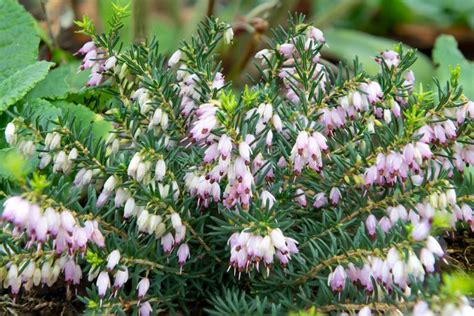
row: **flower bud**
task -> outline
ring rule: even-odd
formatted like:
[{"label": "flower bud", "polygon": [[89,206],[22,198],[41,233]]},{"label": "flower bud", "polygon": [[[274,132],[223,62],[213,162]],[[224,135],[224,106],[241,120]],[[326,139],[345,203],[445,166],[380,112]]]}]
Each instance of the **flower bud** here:
[{"label": "flower bud", "polygon": [[179,198],[180,192],[178,184],[176,180],[173,180],[171,184],[173,193],[173,199],[176,200]]},{"label": "flower bud", "polygon": [[112,192],[115,188],[117,184],[117,178],[113,175],[106,180],[106,181],[104,185],[104,191],[108,192]]},{"label": "flower bud", "polygon": [[261,197],[262,205],[262,206],[267,207],[268,205],[268,209],[271,209],[273,207],[274,203],[276,200],[274,196],[269,192],[265,190],[261,193],[260,199]]},{"label": "flower bud", "polygon": [[164,112],[161,118],[160,125],[161,123],[161,127],[163,130],[167,130],[167,129],[169,125],[169,115],[165,112]]},{"label": "flower bud", "polygon": [[52,159],[52,156],[49,154],[44,152],[40,154],[41,158],[39,166],[39,169],[43,169],[47,167],[50,163]]},{"label": "flower bud", "polygon": [[173,228],[176,229],[180,228],[182,225],[181,217],[180,217],[179,213],[173,212],[171,215],[171,220]]},{"label": "flower bud", "polygon": [[285,44],[281,44],[279,48],[279,52],[286,58],[291,58],[295,47],[294,46],[293,44],[289,43],[283,43]]},{"label": "flower bud", "polygon": [[39,286],[39,285],[41,281],[41,269],[37,267],[36,267],[34,272],[33,275],[33,282],[34,286]]},{"label": "flower bud", "polygon": [[442,248],[436,239],[432,236],[428,236],[427,240],[426,241],[426,246],[428,250],[439,257],[443,257],[444,256],[444,252]]},{"label": "flower bud", "polygon": [[335,187],[331,189],[329,199],[330,197],[331,202],[333,205],[337,205],[338,204],[341,197],[341,193],[339,189],[336,187]]},{"label": "flower bud", "polygon": [[361,309],[358,313],[358,316],[370,316],[372,315],[371,310],[368,306],[365,306],[365,307]]},{"label": "flower bud", "polygon": [[127,199],[124,207],[124,218],[128,218],[129,217],[135,213],[135,201],[133,197],[131,197]]},{"label": "flower bud", "polygon": [[272,123],[276,130],[280,133],[283,131],[283,124],[279,115],[278,114],[274,114],[272,117]]},{"label": "flower bud", "polygon": [[77,159],[78,155],[78,150],[76,148],[72,148],[68,155],[68,161],[73,161]]},{"label": "flower bud", "polygon": [[115,195],[114,202],[116,208],[123,206],[123,205],[127,200],[129,198],[129,194],[126,190],[122,188],[118,188],[116,191]]},{"label": "flower bud", "polygon": [[157,225],[157,226],[155,230],[155,236],[156,238],[160,238],[166,231],[166,227],[165,223],[161,222]]},{"label": "flower bud", "polygon": [[413,240],[418,241],[424,240],[429,234],[430,232],[431,226],[429,222],[425,220],[415,225],[413,230],[412,235]]},{"label": "flower bud", "polygon": [[181,268],[189,257],[190,257],[190,252],[189,247],[186,243],[182,243],[184,244],[181,244],[177,251],[178,261]]},{"label": "flower bud", "polygon": [[101,299],[104,298],[105,295],[107,290],[110,286],[110,279],[108,273],[109,272],[103,271],[101,272],[100,272],[98,277],[96,283],[98,290],[98,294]]},{"label": "flower bud", "polygon": [[60,134],[55,132],[52,137],[51,142],[49,146],[50,151],[51,150],[54,150],[58,148],[61,142],[61,136]]},{"label": "flower bud", "polygon": [[161,238],[161,244],[165,253],[167,253],[171,252],[172,249],[174,244],[174,239],[172,234],[170,233],[168,233],[162,237]]},{"label": "flower bud", "polygon": [[185,238],[186,234],[186,226],[180,226],[182,227],[178,227],[175,232],[175,243],[178,244]]},{"label": "flower bud", "polygon": [[304,207],[306,207],[307,203],[306,198],[306,196],[303,190],[301,189],[297,189],[295,193],[296,193],[295,201],[301,206]]},{"label": "flower bud", "polygon": [[150,234],[154,233],[157,227],[161,221],[162,220],[160,215],[156,215],[152,214],[149,217],[148,224],[146,227],[146,231],[149,235]]},{"label": "flower bud", "polygon": [[129,268],[125,267],[124,270],[117,270],[116,275],[115,273],[114,287],[116,290],[123,286],[128,280],[129,276],[128,269]]},{"label": "flower bud", "polygon": [[141,158],[139,154],[140,153],[136,153],[131,160],[128,166],[127,173],[130,176],[134,177],[136,174],[138,167],[138,166],[140,163]]},{"label": "flower bud", "polygon": [[451,188],[446,191],[446,195],[447,203],[449,203],[451,205],[455,205],[457,201],[456,195],[456,191],[455,190]]},{"label": "flower bud", "polygon": [[93,171],[91,170],[86,170],[82,178],[81,185],[85,186],[90,184],[92,179],[93,173]]},{"label": "flower bud", "polygon": [[104,70],[109,70],[115,67],[117,60],[118,59],[114,56],[111,56],[105,61],[104,66]]},{"label": "flower bud", "polygon": [[66,211],[61,212],[60,216],[61,218],[61,227],[67,231],[71,233],[73,232],[76,221],[74,217],[71,213],[71,212],[66,210]]},{"label": "flower bud", "polygon": [[147,229],[148,224],[150,217],[150,215],[148,211],[147,210],[143,210],[140,214],[137,220],[137,223],[138,231],[143,232],[145,232]]},{"label": "flower bud", "polygon": [[107,260],[107,268],[109,271],[113,270],[120,260],[120,251],[116,249],[117,250],[114,250],[108,255]]},{"label": "flower bud", "polygon": [[142,278],[138,284],[137,286],[138,294],[138,298],[141,299],[145,296],[149,288],[150,284],[150,282],[148,278]]},{"label": "flower bud", "polygon": [[240,142],[239,147],[239,154],[247,163],[250,162],[250,155],[252,152],[251,148],[250,147],[246,142]]},{"label": "flower bud", "polygon": [[263,49],[259,51],[254,55],[255,59],[260,59],[264,60],[266,59],[270,59],[272,55],[272,51],[271,51],[268,49]]},{"label": "flower bud", "polygon": [[427,272],[434,272],[434,269],[435,259],[432,252],[425,248],[422,248],[421,252],[420,253],[420,259],[421,263],[425,266]]},{"label": "flower bud", "polygon": [[[44,262],[41,268],[41,281],[43,284],[47,284],[52,274],[52,269],[51,265],[49,261],[45,261],[47,262]],[[65,271],[65,277],[66,275],[66,269]],[[66,281],[68,281],[67,278]],[[69,275],[68,273],[67,275]]]},{"label": "flower bud", "polygon": [[32,261],[30,261],[26,267],[23,270],[21,274],[21,278],[22,282],[27,282],[32,278],[36,267],[35,268],[35,263]]},{"label": "flower bud", "polygon": [[73,237],[74,247],[81,250],[81,251],[85,251],[86,246],[87,244],[88,238],[86,230],[84,228],[76,226],[73,233]]},{"label": "flower bud", "polygon": [[344,269],[340,264],[339,266],[337,266],[335,270],[331,273],[330,274],[328,278],[328,285],[330,285],[333,291],[342,292],[345,286],[345,281],[347,277],[347,275]]},{"label": "flower bud", "polygon": [[149,316],[153,310],[151,305],[150,302],[146,301],[148,302],[141,303],[139,307],[139,316]]},{"label": "flower bud", "polygon": [[326,195],[324,192],[320,192],[322,193],[317,193],[314,198],[314,201],[313,206],[316,208],[320,208],[326,205],[328,202]]},{"label": "flower bud", "polygon": [[233,30],[231,26],[230,26],[224,31],[223,35],[224,43],[226,44],[230,44],[232,42],[234,35],[234,34]]},{"label": "flower bud", "polygon": [[273,229],[270,233],[271,240],[274,246],[284,254],[286,254],[287,251],[288,253],[288,248],[286,244],[285,238],[282,232],[279,228],[275,228],[277,229]]},{"label": "flower bud", "polygon": [[5,138],[7,143],[11,146],[15,144],[17,139],[16,132],[16,128],[14,124],[15,123],[9,122],[11,123],[8,123],[5,129]]},{"label": "flower bud", "polygon": [[388,124],[390,124],[392,119],[391,115],[392,115],[391,111],[388,109],[384,109],[383,113],[384,119],[384,121]]},{"label": "flower bud", "polygon": [[157,161],[155,171],[155,178],[156,180],[161,182],[163,179],[166,173],[166,164],[164,160],[162,159],[161,159]]},{"label": "flower bud", "polygon": [[98,197],[96,203],[96,207],[98,208],[102,208],[107,202],[109,198],[111,193],[104,190]]},{"label": "flower bud", "polygon": [[369,236],[373,238],[374,237],[375,237],[376,232],[377,220],[373,214],[371,214],[367,217],[366,222],[366,226]]},{"label": "flower bud", "polygon": [[180,61],[182,54],[181,50],[178,50],[173,53],[168,61],[168,67],[172,67],[178,63]]}]

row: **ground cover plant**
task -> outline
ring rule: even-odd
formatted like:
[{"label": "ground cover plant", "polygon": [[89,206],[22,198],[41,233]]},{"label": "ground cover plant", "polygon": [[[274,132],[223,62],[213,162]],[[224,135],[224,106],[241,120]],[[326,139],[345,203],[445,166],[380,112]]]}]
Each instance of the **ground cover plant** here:
[{"label": "ground cover plant", "polygon": [[76,23],[90,39],[77,53],[83,59],[77,73],[61,67],[48,71],[53,65],[26,54],[28,42],[21,49],[25,55],[6,57],[31,20],[14,1],[0,2],[21,23],[11,24],[1,59],[0,108],[5,124],[4,134],[8,148],[1,151],[1,217],[0,280],[14,302],[41,288],[60,288],[85,312],[150,315],[161,312],[221,314],[348,313],[363,315],[400,312],[421,315],[449,314],[468,315],[474,313],[467,296],[472,293],[469,276],[442,274],[447,264],[443,236],[462,228],[474,229],[472,188],[463,176],[474,161],[473,127],[474,103],[465,96],[459,81],[461,68],[452,68],[448,82],[434,80],[430,88],[418,86],[411,68],[416,61],[416,53],[399,45],[373,55],[380,72],[375,76],[368,75],[356,59],[351,67],[330,65],[319,56],[327,41],[322,31],[305,22],[304,17],[290,13],[288,27],[276,27],[266,48],[254,55],[259,74],[243,89],[236,89],[224,78],[216,49],[221,45],[232,45],[233,29],[224,21],[212,17],[201,23],[196,34],[169,57],[161,54],[159,42],[153,39],[124,48],[118,35],[127,9],[116,5],[108,33],[98,34],[88,17]]}]

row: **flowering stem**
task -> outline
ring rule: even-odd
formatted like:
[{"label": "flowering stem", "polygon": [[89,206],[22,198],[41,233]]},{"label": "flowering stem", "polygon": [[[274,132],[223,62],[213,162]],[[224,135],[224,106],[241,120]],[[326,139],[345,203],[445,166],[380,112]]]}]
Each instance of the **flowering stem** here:
[{"label": "flowering stem", "polygon": [[191,233],[199,242],[202,245],[209,255],[213,257],[217,262],[221,263],[222,261],[220,258],[213,254],[211,249],[206,243],[192,227],[189,223],[185,222],[182,223],[188,228]]},{"label": "flowering stem", "polygon": [[72,132],[67,128],[63,128],[62,131],[64,133],[71,137],[73,141],[73,144],[86,156],[104,173],[106,169],[104,165],[97,160],[94,155],[91,154],[88,148],[77,139],[76,138]]},{"label": "flowering stem", "polygon": [[337,224],[330,227],[319,234],[311,237],[306,241],[302,244],[301,249],[308,245],[312,241],[318,239],[327,234],[335,230],[344,224],[349,222],[355,218],[374,209],[381,208],[381,207],[391,205],[389,204],[399,203],[403,200],[409,197],[417,194],[432,187],[436,188],[436,186],[442,181],[438,180],[426,183],[426,187],[417,187],[402,194],[385,198],[379,201],[375,202],[369,201],[367,205],[361,208],[356,209],[356,210],[337,222]]},{"label": "flowering stem", "polygon": [[[169,272],[178,275],[190,275],[189,273],[183,272],[179,270],[168,267],[155,262],[150,261],[145,259],[133,258],[128,258],[124,257],[123,259],[124,263],[129,264],[138,264],[140,265],[147,266],[152,269],[157,269]],[[195,275],[198,276],[205,276],[201,274],[200,274]]]},{"label": "flowering stem", "polygon": [[[322,270],[336,263],[345,262],[349,261],[349,259],[356,257],[364,257],[382,255],[388,252],[391,247],[386,247],[388,248],[370,250],[364,249],[358,249],[351,251],[345,253],[337,256],[332,257],[319,263],[311,268],[308,272],[292,281],[291,284],[296,285],[303,284],[310,279],[317,277],[317,274]],[[398,245],[401,247],[407,246],[408,242],[403,242]]]},{"label": "flowering stem", "polygon": [[[396,313],[396,312],[400,313],[400,310],[398,306],[393,304],[376,302],[373,302],[369,304],[338,304],[328,305],[321,307],[316,308],[317,312],[324,313],[335,311],[355,311],[360,310],[367,306],[368,306],[373,310],[380,312],[387,312]],[[404,308],[410,308],[415,304],[408,302],[404,302],[403,305]]]}]

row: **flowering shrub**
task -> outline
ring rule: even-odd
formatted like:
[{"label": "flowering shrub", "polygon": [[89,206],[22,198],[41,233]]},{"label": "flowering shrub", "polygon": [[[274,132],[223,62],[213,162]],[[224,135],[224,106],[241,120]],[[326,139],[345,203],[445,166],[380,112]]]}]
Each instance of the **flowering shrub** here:
[{"label": "flowering shrub", "polygon": [[[369,314],[376,311],[387,312],[398,310],[424,316],[439,313],[473,313],[465,297],[457,293],[440,292],[440,268],[447,252],[439,243],[444,233],[464,224],[474,228],[472,209],[473,198],[456,179],[474,162],[473,129],[474,103],[464,97],[455,77],[434,91],[415,91],[415,78],[409,67],[415,62],[415,52],[398,48],[382,52],[374,59],[380,66],[379,76],[369,77],[355,60],[353,70],[341,65],[338,69],[320,60],[320,50],[327,44],[322,31],[304,23],[302,17],[291,17],[288,29],[277,28],[268,47],[255,55],[259,75],[251,85],[238,92],[226,81],[214,50],[222,43],[231,46],[233,34],[229,25],[213,18],[201,24],[198,32],[168,59],[159,53],[159,44],[153,40],[126,49],[118,45],[122,11],[117,10],[109,33],[98,35],[87,18],[79,24],[92,39],[77,52],[84,58],[80,70],[90,72],[86,96],[61,103],[36,98],[36,108],[19,102],[7,112],[12,118],[5,130],[6,142],[34,164],[33,172],[13,180],[3,180],[1,280],[15,298],[37,287],[61,283],[89,310],[100,313],[150,313],[183,311],[189,313],[204,308],[210,314],[273,314],[314,308],[317,312]],[[97,112],[84,120],[84,113],[91,110],[70,102],[83,102]]]}]

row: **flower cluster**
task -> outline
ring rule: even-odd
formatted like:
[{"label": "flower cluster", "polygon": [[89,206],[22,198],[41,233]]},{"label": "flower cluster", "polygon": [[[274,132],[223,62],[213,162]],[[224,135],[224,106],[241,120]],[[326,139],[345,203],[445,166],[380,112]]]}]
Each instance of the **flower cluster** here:
[{"label": "flower cluster", "polygon": [[42,209],[37,204],[33,204],[26,200],[18,196],[7,198],[3,205],[4,209],[2,215],[2,220],[14,225],[13,234],[20,235],[24,232],[28,238],[27,248],[36,243],[39,251],[42,245],[51,239],[57,254],[67,253],[72,254],[76,252],[84,253],[87,247],[87,243],[90,242],[100,247],[104,247],[104,237],[98,227],[98,222],[89,220],[85,221],[83,227],[79,224],[77,219],[69,209],[58,211],[51,207]]},{"label": "flower cluster", "polygon": [[47,284],[50,288],[58,279],[63,272],[65,281],[68,285],[79,286],[82,276],[82,268],[76,261],[77,255],[83,256],[89,244],[95,245],[101,248],[105,246],[104,237],[96,221],[87,220],[82,227],[73,213],[68,210],[58,211],[51,207],[44,209],[19,196],[14,196],[7,199],[3,205],[2,221],[14,226],[12,233],[16,238],[20,238],[24,233],[27,239],[26,247],[29,248],[36,243],[37,247],[35,254],[42,255],[43,251],[49,255],[45,258],[22,259],[17,262],[10,262],[2,268],[1,276],[4,277],[4,288],[10,288],[12,295],[17,295],[22,285],[28,292],[35,286]]},{"label": "flower cluster", "polygon": [[430,233],[435,217],[444,219],[451,227],[455,228],[458,222],[464,222],[471,227],[471,231],[474,228],[473,223],[472,210],[470,206],[464,203],[458,204],[456,197],[456,193],[454,189],[450,189],[445,192],[433,192],[430,196],[425,198],[421,203],[417,203],[414,208],[408,210],[402,205],[389,206],[385,211],[385,215],[378,220],[372,213],[368,216],[365,222],[368,235],[372,238],[376,238],[376,230],[378,226],[384,233],[388,233],[392,227],[399,222],[404,223],[410,223],[413,228],[411,237],[416,241],[424,240]]},{"label": "flower cluster", "polygon": [[239,271],[239,277],[242,272],[248,273],[254,268],[259,271],[262,262],[267,271],[267,276],[269,273],[269,269],[273,263],[275,254],[282,266],[286,266],[291,258],[291,255],[299,253],[297,246],[297,241],[289,237],[285,237],[279,228],[271,230],[269,234],[263,237],[260,235],[244,231],[239,233],[235,233],[229,238],[228,243],[231,248],[231,253],[229,265],[229,269],[234,267],[234,272]]},{"label": "flower cluster", "polygon": [[59,278],[60,274],[64,273],[64,280],[68,286],[79,286],[82,276],[82,270],[80,266],[76,264],[74,258],[66,255],[54,260],[45,260],[41,265],[41,261],[27,260],[18,263],[10,263],[0,269],[4,288],[10,288],[10,291],[14,297],[18,295],[23,284],[23,286],[26,291],[31,291],[34,286],[46,285],[49,287],[53,286]]},{"label": "flower cluster", "polygon": [[437,258],[443,258],[445,253],[438,242],[434,237],[430,236],[424,242],[424,246],[418,254],[412,251],[407,252],[402,252],[396,248],[389,248],[386,258],[374,257],[368,256],[360,267],[350,263],[345,268],[339,264],[333,272],[328,275],[328,284],[334,292],[342,292],[347,285],[346,280],[352,282],[355,286],[359,286],[363,288],[370,294],[374,293],[373,279],[390,293],[393,289],[393,285],[405,291],[410,291],[410,285],[413,280],[423,281],[426,273],[434,272],[434,266]]},{"label": "flower cluster", "polygon": [[451,315],[455,315],[466,316],[474,314],[474,308],[470,305],[468,297],[462,296],[458,300],[454,301],[444,304],[441,308],[434,310],[431,309],[428,303],[424,301],[420,301],[414,306],[412,311],[413,315],[431,316],[438,315],[446,316]]},{"label": "flower cluster", "polygon": [[89,41],[82,46],[77,52],[78,55],[84,56],[80,69],[81,70],[91,69],[91,73],[89,77],[89,81],[87,82],[87,86],[97,86],[101,84],[105,78],[104,73],[114,68],[118,59],[114,55],[105,60],[105,52],[102,50],[97,48],[95,43],[93,41]]}]

